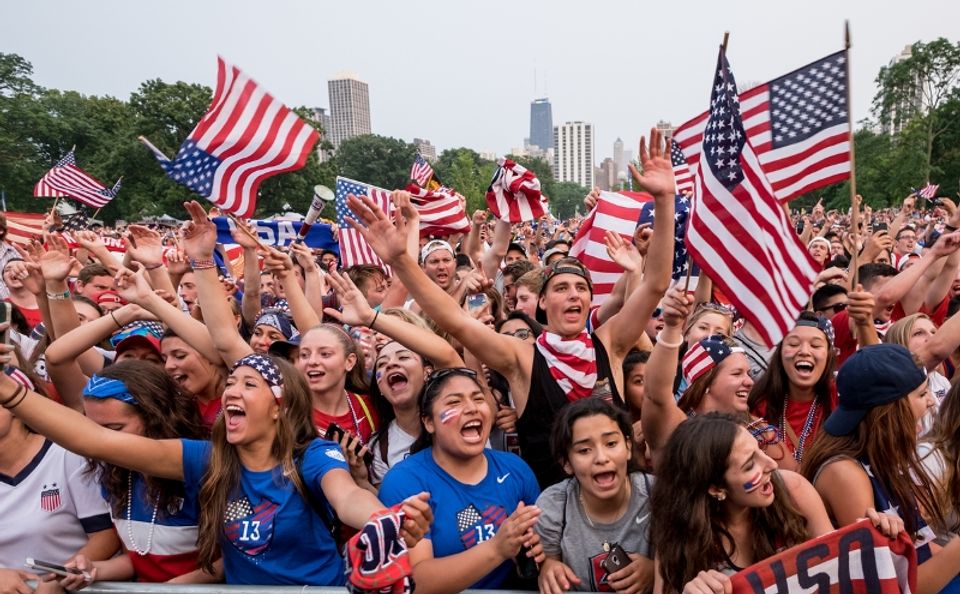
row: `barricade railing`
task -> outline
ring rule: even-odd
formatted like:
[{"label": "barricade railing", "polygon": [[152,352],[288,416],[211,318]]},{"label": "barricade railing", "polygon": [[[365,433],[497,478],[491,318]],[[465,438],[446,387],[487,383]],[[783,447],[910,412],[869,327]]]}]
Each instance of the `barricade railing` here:
[{"label": "barricade railing", "polygon": [[[156,583],[126,582],[97,582],[81,590],[81,594],[247,594],[345,594],[348,589],[341,587],[293,586],[268,586],[213,584],[178,584]],[[530,592],[510,590],[464,590],[463,594],[528,594]]]}]

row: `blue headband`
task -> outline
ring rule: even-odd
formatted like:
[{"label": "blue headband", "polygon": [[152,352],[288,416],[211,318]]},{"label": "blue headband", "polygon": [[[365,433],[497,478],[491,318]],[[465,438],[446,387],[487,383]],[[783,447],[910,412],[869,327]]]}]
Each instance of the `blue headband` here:
[{"label": "blue headband", "polygon": [[283,379],[279,368],[270,358],[260,354],[252,353],[238,360],[233,366],[231,372],[242,366],[250,367],[259,373],[269,385],[272,393],[277,400],[281,398],[283,386]]},{"label": "blue headband", "polygon": [[298,331],[293,325],[288,317],[283,313],[274,308],[269,310],[264,310],[259,314],[254,323],[253,329],[260,325],[264,325],[277,329],[288,340],[297,335]]},{"label": "blue headband", "polygon": [[115,379],[102,377],[94,374],[90,379],[83,391],[83,396],[88,398],[103,399],[112,398],[131,405],[140,407],[137,400],[131,395],[127,387],[122,381]]}]

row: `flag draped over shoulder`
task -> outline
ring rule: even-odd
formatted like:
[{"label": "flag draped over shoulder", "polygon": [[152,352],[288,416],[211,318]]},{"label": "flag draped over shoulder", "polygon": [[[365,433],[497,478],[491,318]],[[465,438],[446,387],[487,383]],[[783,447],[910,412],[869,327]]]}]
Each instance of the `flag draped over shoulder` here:
[{"label": "flag draped over shoulder", "polygon": [[109,189],[104,185],[77,166],[74,151],[72,148],[59,162],[44,175],[34,187],[34,197],[69,197],[94,208],[101,208],[112,200],[117,194],[122,183],[117,181],[113,188]]},{"label": "flag draped over shoulder", "polygon": [[347,267],[362,264],[371,264],[379,266],[389,273],[390,269],[382,261],[368,244],[360,233],[349,226],[345,217],[350,217],[361,224],[359,217],[348,208],[347,201],[347,195],[352,194],[356,196],[367,196],[383,211],[392,217],[393,207],[389,191],[347,178],[338,176],[336,180],[336,187],[335,194],[340,255],[343,267]]},{"label": "flag draped over shoulder", "polygon": [[711,97],[710,117],[705,127],[697,177],[697,185],[687,232],[687,247],[694,259],[736,307],[754,326],[767,345],[776,345],[792,327],[809,299],[818,268],[794,232],[784,210],[778,202],[744,130],[735,80],[721,48],[718,58]]},{"label": "flag draped over shoulder", "polygon": [[236,67],[218,57],[217,83],[212,102],[206,113],[182,145],[174,160],[169,160],[155,149],[155,155],[169,177],[211,201],[223,210],[244,218],[250,217],[255,210],[258,188],[264,180],[277,174],[302,168],[319,137],[318,132]]},{"label": "flag draped over shoulder", "polygon": [[544,214],[544,204],[541,194],[540,182],[533,172],[509,159],[501,158],[498,162],[498,166],[486,193],[486,200],[489,208],[497,218],[513,223],[537,220]]},{"label": "flag draped over shoulder", "polygon": [[[786,201],[823,186],[850,178],[849,113],[847,95],[846,50],[828,56],[771,81],[739,94],[740,109],[746,134],[778,200]],[[710,112],[706,112],[681,125],[674,131],[673,138],[680,148],[687,163],[695,173],[699,165],[701,147]]]},{"label": "flag draped over shoulder", "polygon": [[446,236],[456,233],[468,233],[471,227],[460,198],[451,188],[442,187],[431,191],[420,187],[415,184],[410,184],[406,189],[411,195],[411,200],[420,217],[419,230],[421,236]]}]

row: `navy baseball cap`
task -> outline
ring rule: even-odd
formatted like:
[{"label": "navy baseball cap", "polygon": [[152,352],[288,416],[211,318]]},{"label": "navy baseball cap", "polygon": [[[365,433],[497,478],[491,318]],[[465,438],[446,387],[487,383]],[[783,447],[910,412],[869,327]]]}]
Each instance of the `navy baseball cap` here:
[{"label": "navy baseball cap", "polygon": [[825,421],[823,428],[827,433],[836,436],[845,436],[853,432],[871,409],[903,398],[922,384],[926,379],[926,372],[916,364],[910,352],[904,346],[893,344],[878,344],[864,347],[857,351],[840,367],[836,381],[839,401],[838,407]]}]

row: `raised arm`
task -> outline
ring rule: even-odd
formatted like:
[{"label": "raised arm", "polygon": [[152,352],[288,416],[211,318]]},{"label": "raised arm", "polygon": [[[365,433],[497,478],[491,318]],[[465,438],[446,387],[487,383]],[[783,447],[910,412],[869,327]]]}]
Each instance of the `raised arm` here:
[{"label": "raised arm", "polygon": [[942,235],[935,245],[920,258],[917,263],[901,272],[885,283],[880,291],[875,294],[878,311],[901,300],[909,292],[913,290],[920,291],[913,312],[918,308],[925,294],[925,287],[921,287],[921,279],[925,270],[936,260],[953,254],[960,248],[960,232],[954,232],[949,234]]},{"label": "raised arm", "polygon": [[332,271],[328,280],[335,291],[343,311],[327,308],[325,313],[343,323],[353,326],[366,326],[388,336],[434,363],[437,368],[458,367],[464,366],[464,361],[450,344],[437,335],[407,322],[397,317],[386,315],[382,317],[370,307],[360,291],[349,277]]},{"label": "raised arm", "polygon": [[507,251],[511,238],[512,226],[508,221],[498,220],[495,225],[494,236],[491,248],[482,254],[480,260],[482,269],[487,278],[494,278]]},{"label": "raised arm", "polygon": [[302,268],[304,277],[304,287],[303,291],[309,306],[318,318],[322,320],[323,310],[323,297],[328,293],[328,287],[325,278],[327,273],[321,269],[309,247],[299,242],[290,245],[290,254]]},{"label": "raised arm", "polygon": [[[231,234],[235,242],[242,247],[244,260],[243,273],[244,283],[241,304],[241,314],[245,324],[252,325],[262,308],[261,301],[260,267],[258,254],[259,242],[239,229],[231,228]],[[248,228],[252,234],[256,234],[253,230]]]},{"label": "raised arm", "polygon": [[294,322],[302,332],[321,324],[321,319],[319,313],[313,310],[298,282],[294,271],[292,259],[287,255],[271,247],[267,252],[265,263],[265,268],[270,271],[283,283],[284,293],[288,301]]},{"label": "raised arm", "polygon": [[202,206],[196,200],[184,204],[192,219],[184,227],[183,243],[185,252],[192,264],[198,292],[198,300],[202,309],[205,325],[210,333],[221,359],[230,367],[239,359],[253,352],[249,344],[243,340],[238,331],[223,287],[219,280],[216,266],[213,259],[213,252],[216,242],[216,227],[208,218]]},{"label": "raised arm", "polygon": [[156,231],[140,225],[129,225],[126,239],[127,253],[134,261],[138,262],[143,266],[150,281],[150,285],[155,289],[165,291],[172,295],[176,295],[176,289],[173,285],[163,261],[164,248],[160,234]]},{"label": "raised arm", "polygon": [[677,286],[667,293],[663,301],[664,325],[648,361],[645,378],[645,394],[642,402],[631,402],[632,406],[641,408],[641,419],[644,436],[654,455],[665,445],[673,431],[687,416],[677,406],[673,391],[674,381],[677,372],[679,348],[683,343],[683,325],[690,312],[691,298],[686,294],[681,286]]}]

